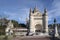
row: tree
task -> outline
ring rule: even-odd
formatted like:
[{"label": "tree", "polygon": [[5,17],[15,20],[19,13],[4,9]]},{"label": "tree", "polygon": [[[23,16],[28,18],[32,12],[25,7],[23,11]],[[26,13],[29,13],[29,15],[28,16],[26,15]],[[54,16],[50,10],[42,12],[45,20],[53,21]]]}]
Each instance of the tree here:
[{"label": "tree", "polygon": [[19,25],[17,21],[13,20],[11,20],[14,26],[14,27],[18,27]]},{"label": "tree", "polygon": [[19,27],[23,27],[26,28],[26,25],[22,23],[21,24],[20,22]]}]

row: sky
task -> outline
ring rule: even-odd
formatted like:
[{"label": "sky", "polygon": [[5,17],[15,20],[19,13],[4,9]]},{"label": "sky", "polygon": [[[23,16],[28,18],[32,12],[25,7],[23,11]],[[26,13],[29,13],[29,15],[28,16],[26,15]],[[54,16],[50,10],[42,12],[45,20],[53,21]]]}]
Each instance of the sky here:
[{"label": "sky", "polygon": [[53,19],[56,18],[57,19],[57,23],[60,23],[60,0],[0,0],[0,18],[4,18],[4,17],[11,20],[15,20],[19,22],[20,23],[25,23],[27,17],[28,19],[29,15],[29,10],[31,7],[33,10],[36,5],[37,7],[37,9],[41,12],[43,13],[45,7],[47,9],[48,17],[48,22],[49,24],[53,23]]}]

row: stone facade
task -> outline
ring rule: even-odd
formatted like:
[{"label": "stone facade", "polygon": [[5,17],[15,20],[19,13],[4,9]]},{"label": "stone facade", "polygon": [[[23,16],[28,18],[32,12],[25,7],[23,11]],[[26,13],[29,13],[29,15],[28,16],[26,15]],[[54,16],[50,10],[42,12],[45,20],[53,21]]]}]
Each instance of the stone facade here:
[{"label": "stone facade", "polygon": [[35,7],[33,11],[32,10],[30,7],[29,19],[29,22],[30,26],[29,24],[30,28],[30,33],[36,33],[43,32],[43,31],[47,33],[48,33],[48,18],[47,11],[48,10],[44,9],[44,13],[42,13]]}]

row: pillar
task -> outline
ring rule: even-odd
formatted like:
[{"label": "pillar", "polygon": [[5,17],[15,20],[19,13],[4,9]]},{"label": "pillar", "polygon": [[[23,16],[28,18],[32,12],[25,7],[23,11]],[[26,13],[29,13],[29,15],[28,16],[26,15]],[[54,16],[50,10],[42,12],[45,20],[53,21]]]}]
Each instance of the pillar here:
[{"label": "pillar", "polygon": [[55,29],[55,37],[58,37],[59,36],[57,26],[56,24]]}]

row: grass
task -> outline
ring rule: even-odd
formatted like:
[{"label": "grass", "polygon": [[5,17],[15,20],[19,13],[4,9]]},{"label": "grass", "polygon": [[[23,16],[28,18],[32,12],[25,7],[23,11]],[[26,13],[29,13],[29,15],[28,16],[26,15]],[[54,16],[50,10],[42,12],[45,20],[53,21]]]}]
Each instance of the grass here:
[{"label": "grass", "polygon": [[0,40],[3,40],[5,37],[5,35],[0,35]]},{"label": "grass", "polygon": [[7,36],[5,35],[1,35],[0,38],[0,40],[12,40],[13,36],[11,35]]}]

